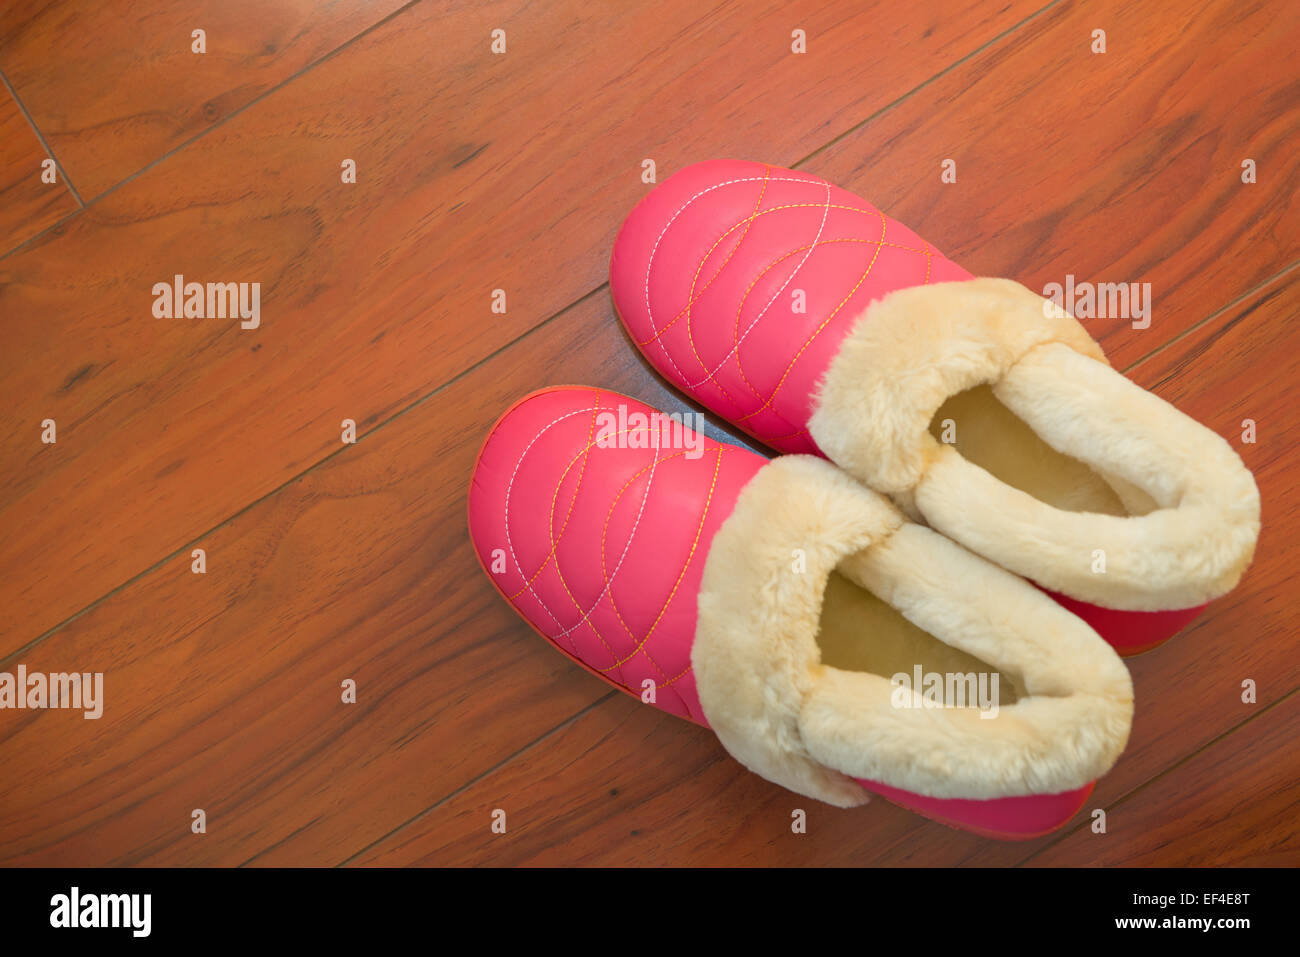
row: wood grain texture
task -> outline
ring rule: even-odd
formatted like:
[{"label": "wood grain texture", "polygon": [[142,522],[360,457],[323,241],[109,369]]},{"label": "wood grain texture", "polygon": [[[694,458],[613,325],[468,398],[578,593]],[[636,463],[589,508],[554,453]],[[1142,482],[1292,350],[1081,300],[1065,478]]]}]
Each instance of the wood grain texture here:
[{"label": "wood grain texture", "polygon": [[1086,861],[1095,866],[1248,867],[1295,867],[1300,858],[1300,751],[1295,742],[1300,730],[1300,694],[1295,693],[1149,784],[1108,812],[1105,835],[1083,828],[1031,860],[1034,866],[1058,866]]},{"label": "wood grain texture", "polygon": [[[754,775],[729,758],[709,732],[642,705],[624,695],[615,695],[539,742],[504,767],[428,813],[354,861],[358,864],[389,866],[465,866],[488,860],[503,866],[666,865],[836,865],[872,863],[886,846],[904,859],[927,846],[925,829],[938,828],[960,844],[968,839],[880,801],[845,811],[793,794]],[[809,832],[795,835],[791,827],[795,810],[806,811]],[[491,831],[493,812],[506,812],[507,833]]]},{"label": "wood grain texture", "polygon": [[[1300,508],[1293,486],[1300,441],[1289,406],[1300,380],[1300,266],[1292,188],[1297,101],[1272,59],[1295,31],[1291,7],[1200,4],[1189,13],[1114,1],[986,12],[834,4],[816,12],[770,6],[585,10],[577,4],[484,6],[481,19],[428,2],[412,7],[0,262],[0,308],[8,335],[0,382],[9,411],[0,443],[0,575],[5,580],[0,669],[105,671],[107,705],[98,722],[69,711],[0,711],[0,766],[33,770],[0,778],[0,864],[714,864],[853,865],[1297,863],[1294,820],[1298,608],[1290,589]],[[1257,474],[1266,528],[1245,582],[1176,640],[1131,662],[1139,703],[1130,749],[1089,802],[1111,813],[1111,833],[1099,844],[1085,827],[1027,844],[999,844],[934,824],[880,800],[848,812],[821,806],[750,775],[707,732],[611,691],[547,646],[499,598],[471,555],[463,512],[473,457],[492,420],[516,397],[568,381],[613,387],[672,412],[685,406],[641,361],[618,326],[602,283],[613,230],[639,194],[640,159],[656,158],[660,175],[707,155],[754,156],[832,176],[880,203],[971,268],[1039,283],[1062,277],[1154,282],[1157,307],[1150,330],[1090,323],[1129,375],[1226,436]],[[263,328],[245,333],[220,320],[153,321],[150,287],[177,272],[199,280],[263,282]],[[1240,186],[1229,160],[1244,140],[1260,162],[1260,183]],[[1103,66],[1079,54],[1095,25],[1106,27],[1115,59]],[[487,56],[484,20],[508,28],[510,55]],[[957,143],[958,184],[940,184],[937,164]],[[786,55],[793,25],[809,29],[807,58]],[[37,444],[44,417],[59,419],[59,445]],[[358,184],[337,182],[341,157],[358,158]],[[507,288],[509,314],[490,315],[488,294]],[[357,419],[360,442],[339,444],[341,418]],[[1259,704],[1241,704],[1241,679],[1258,680]],[[190,547],[206,550],[207,574],[190,572]],[[192,809],[208,812],[208,834],[190,834]],[[1258,443],[1240,443],[1241,419],[1256,419]],[[340,702],[342,679],[358,681],[358,704]],[[793,809],[808,811],[808,834],[790,832]],[[507,835],[489,831],[493,810],[507,811]]]},{"label": "wood grain texture", "polygon": [[[160,699],[150,714],[108,714],[95,728],[68,715],[43,714],[4,745],[19,761],[43,753],[49,783],[3,794],[0,834],[84,794],[73,833],[62,820],[25,843],[0,847],[0,859],[13,862],[336,863],[360,852],[357,863],[616,863],[895,864],[1011,863],[1032,853],[1033,846],[996,844],[935,825],[882,802],[848,813],[812,805],[751,775],[727,757],[710,735],[616,694],[569,664],[512,615],[474,564],[463,536],[464,476],[491,417],[534,382],[595,381],[674,410],[679,401],[633,358],[602,297],[596,297],[515,345],[385,428],[203,540],[212,568],[204,580],[189,574],[186,556],[120,593],[36,647],[27,666],[52,670],[75,657],[124,680],[123,700]],[[1132,746],[1112,778],[1141,783],[1248,716],[1236,696],[1241,675],[1263,674],[1261,707],[1299,685],[1288,609],[1270,626],[1269,608],[1292,564],[1284,535],[1266,535],[1248,581],[1199,625],[1163,649],[1132,662],[1142,704]],[[1146,365],[1147,383],[1183,400],[1203,394],[1202,417],[1217,395],[1233,397],[1216,414],[1234,416],[1281,391],[1276,380],[1256,377],[1257,392],[1242,388],[1255,335],[1296,307],[1296,284],[1286,282],[1204,326]],[[1270,517],[1294,524],[1295,511],[1275,496],[1296,455],[1287,420],[1266,404],[1258,414],[1267,437],[1255,462]],[[200,844],[175,823],[177,794],[221,816],[221,838]],[[352,718],[337,701],[339,675],[358,677],[367,711]],[[489,832],[490,812],[501,806],[515,824],[506,838]],[[797,838],[789,832],[790,812],[808,809],[814,826]],[[1108,777],[1097,794],[1127,794]],[[97,753],[120,777],[80,757]],[[254,649],[257,657],[232,669],[241,649]],[[110,657],[129,645],[132,661]],[[1250,628],[1250,643],[1231,640]]]},{"label": "wood grain texture", "polygon": [[56,173],[56,183],[42,182],[42,162],[49,158],[35,131],[8,89],[0,84],[0,257],[78,209],[79,205],[60,175]]},{"label": "wood grain texture", "polygon": [[[1098,784],[1090,806],[1108,807],[1189,752],[1203,748],[1250,717],[1254,708],[1275,704],[1300,685],[1300,607],[1289,584],[1300,556],[1295,530],[1300,527],[1300,497],[1293,479],[1300,464],[1300,430],[1290,409],[1300,378],[1300,337],[1293,320],[1300,311],[1300,269],[1296,269],[1132,369],[1129,376],[1227,438],[1253,472],[1261,493],[1263,527],[1253,563],[1237,589],[1212,604],[1208,612],[1160,649],[1128,660],[1138,702],[1129,747],[1114,770]],[[1258,682],[1258,705],[1247,707],[1241,701],[1242,681],[1249,678]],[[1248,417],[1256,422],[1258,442],[1242,444],[1242,421]]]},{"label": "wood grain texture", "polygon": [[[186,141],[208,129],[401,7],[403,0],[276,0],[203,0],[182,4],[156,0],[118,4],[90,4],[73,1],[11,0],[0,6],[0,64],[85,200],[89,201]],[[206,30],[206,53],[192,52],[192,31]]]},{"label": "wood grain texture", "polygon": [[[879,800],[862,810],[836,811],[790,794],[719,758],[721,749],[704,731],[678,728],[676,721],[618,695],[358,858],[358,864],[462,864],[484,859],[513,864],[708,864],[949,866],[958,864],[1003,865],[1018,863],[1060,840],[1060,835],[1022,844],[991,842],[934,824]],[[1300,310],[1300,269],[1256,295],[1133,370],[1133,377],[1229,438],[1240,433],[1240,418],[1254,413],[1265,437],[1253,447],[1236,443],[1260,483],[1267,527],[1244,583],[1180,636],[1154,652],[1129,660],[1139,704],[1129,748],[1111,774],[1102,779],[1086,807],[1107,807],[1300,686],[1296,603],[1284,597],[1297,557],[1292,530],[1300,525],[1300,506],[1291,480],[1300,461],[1300,436],[1287,409],[1299,374],[1300,334],[1289,320]],[[1070,839],[1072,853],[1054,852],[1055,863],[1089,864],[1095,845]],[[512,807],[517,828],[504,838],[489,831],[491,810]],[[810,811],[809,834],[790,834],[790,813],[797,806]],[[1259,682],[1259,704],[1245,707],[1240,700],[1241,681],[1250,676]],[[1278,349],[1278,361],[1261,363],[1260,348]],[[1288,834],[1293,824],[1281,819],[1270,835]],[[1251,778],[1236,777],[1240,789],[1255,788]],[[1086,830],[1088,819],[1081,814],[1074,827]],[[620,795],[607,796],[607,787],[619,784]],[[1243,789],[1267,804],[1272,797]]]},{"label": "wood grain texture", "polygon": [[[611,692],[529,631],[499,598],[474,560],[466,532],[465,499],[475,454],[493,421],[530,381],[583,381],[635,394],[668,410],[684,407],[637,359],[599,296],[548,324],[196,543],[206,552],[207,574],[192,574],[190,553],[177,556],[4,665],[8,671],[104,671],[107,703],[99,721],[66,711],[0,711],[0,754],[7,766],[41,768],[38,776],[7,775],[0,782],[0,864],[335,864],[356,853]],[[203,838],[188,832],[190,810],[204,808],[211,824]],[[356,706],[341,703],[341,682],[350,676],[359,684]]]},{"label": "wood grain texture", "polygon": [[[869,11],[847,2],[798,18],[825,49],[811,62],[789,53],[789,20],[775,9],[736,4],[702,15],[695,9],[571,4],[487,7],[482,16],[513,11],[507,56],[493,58],[478,16],[447,17],[437,4],[415,6],[23,250],[0,262],[0,303],[14,348],[0,358],[0,395],[11,413],[0,429],[0,468],[8,483],[0,511],[0,575],[7,579],[13,613],[0,623],[0,657],[10,653],[335,450],[345,417],[366,430],[602,284],[616,226],[647,188],[640,180],[642,158],[656,158],[662,175],[690,160],[730,152],[792,163],[1017,21],[1023,9],[921,15],[889,4]],[[233,321],[153,318],[151,288],[177,274],[202,282],[261,282],[262,326],[241,331]],[[850,55],[872,29],[897,37],[871,58]],[[60,424],[58,445],[41,446],[38,424],[48,417]],[[344,157],[358,162],[357,184],[339,182]],[[507,291],[507,315],[490,313],[492,289]],[[88,515],[104,534],[86,537]]]},{"label": "wood grain texture", "polygon": [[[1151,283],[1151,328],[1138,331],[1124,318],[1082,320],[1116,365],[1127,366],[1300,257],[1300,193],[1292,186],[1300,176],[1300,82],[1289,62],[1300,43],[1300,5],[1265,2],[1230,4],[1209,0],[1176,6],[1109,0],[1099,3],[1062,4],[918,92],[904,107],[887,113],[815,156],[805,168],[863,193],[977,275],[1010,276],[1037,290],[1072,275],[1080,282]],[[940,184],[940,164],[949,157],[956,162],[957,182]],[[1107,53],[1091,53],[1092,30],[1106,30]],[[1258,182],[1242,183],[1242,160],[1257,162]]]}]

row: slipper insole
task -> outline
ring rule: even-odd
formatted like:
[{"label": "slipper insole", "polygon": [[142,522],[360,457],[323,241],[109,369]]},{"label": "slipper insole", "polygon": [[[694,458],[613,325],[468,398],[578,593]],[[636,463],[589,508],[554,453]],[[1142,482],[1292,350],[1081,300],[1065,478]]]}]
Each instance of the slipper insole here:
[{"label": "slipper insole", "polygon": [[[891,606],[837,572],[831,572],[825,592],[817,641],[821,651],[822,663],[842,670],[874,673],[888,679],[900,672],[912,678],[917,664],[925,674],[987,674],[990,682],[996,670],[978,658],[944,643],[909,621]],[[1019,696],[1011,680],[1004,674],[998,674],[998,706],[1013,704]]]},{"label": "slipper insole", "polygon": [[1009,409],[998,400],[989,386],[985,384],[954,395],[941,406],[931,423],[930,432],[941,442],[946,440],[968,461],[983,468],[1002,482],[1025,492],[1049,505],[1062,510],[1124,516],[1148,511],[1155,506],[1145,494],[1130,486],[1125,487],[1128,508],[1109,482],[1086,464],[1052,448]]}]

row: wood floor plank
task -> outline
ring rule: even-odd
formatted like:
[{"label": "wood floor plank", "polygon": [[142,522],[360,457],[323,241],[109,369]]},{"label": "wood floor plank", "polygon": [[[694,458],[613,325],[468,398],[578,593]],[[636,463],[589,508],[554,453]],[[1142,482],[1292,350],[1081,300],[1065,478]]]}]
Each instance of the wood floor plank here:
[{"label": "wood floor plank", "polygon": [[43,163],[49,157],[27,118],[7,88],[0,86],[0,256],[77,210],[79,205],[57,170],[52,171],[56,181],[52,183],[43,180]]},{"label": "wood floor plank", "polygon": [[1295,746],[1300,730],[1300,694],[1295,694],[1154,781],[1109,811],[1104,835],[1080,830],[1028,862],[1035,866],[1073,865],[1084,859],[1094,866],[1247,867],[1300,867],[1300,749]]},{"label": "wood floor plank", "polygon": [[[71,711],[0,710],[0,764],[31,772],[0,776],[0,863],[56,865],[340,863],[520,750],[561,722],[612,692],[533,634],[497,595],[473,558],[466,527],[466,494],[475,454],[494,419],[537,381],[581,381],[627,391],[671,411],[683,406],[632,354],[606,300],[594,298],[522,340],[418,406],[202,539],[207,573],[194,575],[188,551],[122,590],[3,666],[7,672],[103,672],[105,705],[98,721]],[[190,834],[190,814],[197,807],[208,814],[207,834]],[[341,681],[357,681],[357,704],[342,704]]]},{"label": "wood floor plank", "polygon": [[[931,824],[880,801],[854,812],[823,809],[744,772],[707,733],[616,695],[554,653],[510,612],[475,565],[464,532],[464,494],[474,452],[493,417],[518,395],[550,382],[581,381],[617,387],[670,410],[682,405],[635,357],[601,292],[496,355],[491,354],[600,282],[612,230],[639,191],[639,158],[662,157],[660,171],[733,148],[788,164],[848,117],[867,115],[913,74],[921,21],[899,18],[880,86],[863,82],[881,63],[847,58],[883,13],[828,11],[821,31],[845,61],[821,75],[817,110],[781,56],[756,71],[753,11],[622,13],[525,8],[511,42],[536,54],[496,64],[492,83],[462,66],[483,46],[478,27],[440,21],[422,4],[158,166],[0,265],[0,307],[13,331],[0,376],[11,414],[0,449],[6,612],[0,657],[5,669],[106,671],[106,715],[96,722],[68,712],[0,712],[0,763],[40,771],[0,782],[0,863],[509,863],[1016,863],[1042,846],[995,844]],[[1260,674],[1260,707],[1300,685],[1294,608],[1282,599],[1294,563],[1296,435],[1286,405],[1297,381],[1294,273],[1158,352],[1132,374],[1229,437],[1248,414],[1260,422],[1260,443],[1240,448],[1264,491],[1266,532],[1246,583],[1174,643],[1132,662],[1140,700],[1132,747],[1096,795],[1108,807],[1243,722],[1239,680]],[[1249,211],[1207,220],[1205,244],[1219,250],[1218,286],[1182,303],[1177,321],[1107,342],[1117,356],[1145,354],[1232,299],[1257,272],[1231,231],[1248,233],[1273,273],[1293,241],[1286,198],[1261,190]],[[901,103],[917,136],[938,142],[932,109],[967,118],[980,102],[923,98],[963,71],[1076,97],[1069,70],[1035,74],[1078,11],[1064,4],[1046,15],[1016,74],[976,57]],[[263,280],[264,327],[247,333],[209,321],[151,322],[150,286],[178,270],[201,280]],[[1085,165],[1058,153],[1076,175],[1050,174],[1052,200],[1114,257],[1124,245]],[[133,581],[18,656],[23,643],[265,494],[202,540],[209,572],[192,575],[188,550]],[[956,30],[946,17],[931,30],[934,61],[950,63],[997,31],[997,17]],[[1140,137],[1110,168],[1115,201],[1148,186],[1152,146]],[[943,246],[910,182],[920,167],[891,162],[880,180],[919,216],[891,208]],[[474,362],[482,364],[370,436],[366,430]],[[1064,240],[1051,232],[1018,234],[1020,263]],[[338,158],[365,148],[354,193],[337,183]],[[40,449],[38,423],[48,415],[60,420],[59,444]],[[428,58],[431,90],[406,81],[415,54]],[[564,35],[572,74],[555,76],[555,36]],[[339,446],[340,418],[359,422],[360,444]],[[488,313],[488,292],[509,289],[508,316]],[[1187,123],[1220,109],[1210,89],[1175,88],[1210,104]],[[854,134],[813,158],[829,172]],[[512,830],[494,837],[486,814],[507,809]],[[359,704],[338,701],[343,677],[359,680]],[[790,833],[792,808],[809,810],[809,834]],[[191,809],[208,811],[208,834],[190,834]],[[1268,115],[1288,117],[1292,102],[1274,96]],[[331,453],[331,459],[276,492],[286,479]],[[610,154],[632,157],[624,174],[611,172]]]},{"label": "wood floor plank", "polygon": [[[1080,319],[1118,365],[1130,364],[1300,257],[1300,193],[1292,186],[1300,175],[1300,97],[1289,61],[1300,44],[1300,6],[1263,2],[1241,4],[1210,0],[1174,5],[1118,1],[1060,5],[917,93],[904,106],[882,115],[812,159],[804,168],[858,190],[976,274],[1010,276],[1041,292],[1048,283],[1150,283],[1150,327],[1139,330],[1120,318]],[[956,163],[956,183],[940,183],[941,165],[948,158]],[[1092,53],[1093,30],[1106,31],[1107,53]],[[1255,161],[1257,183],[1242,183],[1242,162]]]},{"label": "wood floor plank", "polygon": [[[182,4],[156,0],[138,0],[126,5],[78,3],[74,0],[13,0],[0,6],[0,63],[84,199],[91,200],[192,137],[208,129],[401,7],[405,0],[345,0],[324,4],[308,0],[203,0]],[[205,30],[206,53],[194,53],[193,30]],[[58,64],[51,63],[51,51],[58,51]]]},{"label": "wood floor plank", "polygon": [[[58,713],[30,714],[0,742],[5,759],[46,769],[40,785],[14,780],[0,798],[0,835],[30,835],[0,847],[4,862],[333,863],[351,856],[481,775],[487,776],[358,859],[386,863],[483,859],[506,862],[956,863],[994,847],[1007,860],[1026,853],[1021,845],[996,845],[934,825],[880,801],[855,813],[813,807],[808,835],[790,835],[791,796],[731,763],[710,736],[621,696],[604,701],[558,733],[532,745],[558,719],[600,699],[606,689],[549,649],[501,603],[474,564],[462,534],[464,476],[489,418],[540,373],[547,381],[598,380],[673,410],[675,398],[630,355],[603,299],[592,299],[574,320],[556,321],[201,543],[211,556],[207,580],[189,574],[187,555],[125,590],[34,648],[29,668],[107,670],[111,704],[100,723]],[[1232,334],[1254,337],[1260,328],[1234,315],[1208,325],[1146,371],[1161,388],[1233,395],[1241,373],[1220,372],[1239,351]],[[1153,736],[1159,751],[1183,754],[1178,737],[1200,733],[1208,714],[1198,676],[1223,674],[1214,617],[1160,651],[1133,661],[1138,668],[1186,648],[1194,665],[1156,705],[1185,704],[1174,735]],[[1284,622],[1224,651],[1245,670],[1271,675],[1260,701],[1271,701],[1294,667],[1294,649],[1277,639]],[[1264,550],[1234,606],[1251,621],[1262,603],[1250,585],[1275,595],[1288,556]],[[218,810],[223,829],[196,843],[174,821],[190,804]],[[338,675],[358,676],[367,713],[350,722],[336,702]],[[482,808],[504,807],[520,830],[486,848]],[[1270,473],[1285,474],[1295,453],[1275,435],[1265,446]],[[1278,297],[1247,311],[1261,324],[1290,313],[1295,299]],[[1280,512],[1264,477],[1266,509],[1293,528],[1294,511]],[[1258,393],[1244,392],[1243,403],[1277,391],[1275,381],[1258,378]],[[1153,773],[1147,743],[1136,779]]]},{"label": "wood floor plank", "polygon": [[[974,839],[924,822],[882,801],[847,810],[830,807],[768,783],[730,759],[709,732],[620,695],[605,701],[513,761],[359,857],[353,864],[387,866],[465,866],[487,862],[500,866],[675,866],[830,866],[873,863],[885,843],[901,855],[924,849],[927,826],[959,843]],[[807,833],[793,833],[793,814],[800,809],[806,813]],[[505,811],[506,834],[493,832],[493,814]]]},{"label": "wood floor plank", "polygon": [[[711,736],[619,696],[588,712],[557,734],[360,856],[357,864],[465,864],[478,858],[513,864],[764,864],[932,866],[1013,864],[1028,858],[1059,836],[1023,843],[1001,843],[950,830],[878,800],[862,810],[837,811],[791,795],[724,759]],[[1266,527],[1246,581],[1184,633],[1156,651],[1131,659],[1138,710],[1128,750],[1111,774],[1102,779],[1086,807],[1105,807],[1300,686],[1300,620],[1296,603],[1283,597],[1298,559],[1293,531],[1300,523],[1300,501],[1292,479],[1300,460],[1300,433],[1287,409],[1300,373],[1300,332],[1290,320],[1300,309],[1300,269],[1133,370],[1133,377],[1229,438],[1239,434],[1240,418],[1253,412],[1265,437],[1253,446],[1234,442],[1260,482]],[[504,837],[489,831],[491,811],[502,807],[517,826]],[[791,835],[788,822],[795,806],[810,811],[808,835]],[[1241,704],[1241,680],[1258,680],[1258,704]],[[1087,841],[1069,844],[1079,854],[1067,863],[1089,864]],[[1269,834],[1290,824],[1256,819],[1254,826]],[[1236,783],[1246,794],[1254,785],[1244,777]]]},{"label": "wood floor plank", "polygon": [[[617,224],[648,187],[641,180],[643,157],[657,160],[661,176],[689,161],[730,152],[792,163],[1020,20],[1033,4],[936,12],[886,3],[869,7],[843,0],[797,18],[813,39],[809,54],[790,54],[790,17],[774,5],[733,4],[710,12],[686,3],[648,7],[570,3],[486,7],[480,17],[448,16],[432,2],[411,8],[0,264],[0,303],[14,347],[0,356],[0,397],[10,412],[1,427],[0,574],[8,583],[11,613],[0,622],[0,657],[12,652],[336,449],[344,418],[365,430],[601,285]],[[243,331],[233,319],[155,319],[153,289],[179,273],[193,281],[261,283],[261,326]],[[508,23],[507,54],[493,57],[487,24]],[[861,56],[862,39],[877,30],[896,39]],[[39,442],[45,419],[57,422],[57,445]],[[357,161],[357,183],[341,183],[341,162]],[[491,313],[494,289],[506,291],[506,315]]]},{"label": "wood floor plank", "polygon": [[[1132,370],[1130,376],[1230,440],[1255,475],[1262,499],[1262,529],[1253,564],[1236,590],[1212,604],[1208,612],[1163,647],[1127,661],[1135,684],[1136,712],[1128,749],[1114,770],[1097,785],[1090,807],[1108,807],[1186,754],[1203,747],[1249,718],[1257,708],[1276,703],[1300,685],[1300,614],[1289,584],[1300,556],[1294,529],[1300,526],[1300,494],[1293,479],[1300,462],[1300,430],[1289,407],[1300,379],[1300,336],[1292,320],[1300,309],[1300,270],[1296,270]],[[1242,703],[1242,682],[1249,679],[1257,683],[1258,705]],[[1242,421],[1255,419],[1258,442],[1242,444]],[[1055,841],[1050,838],[1024,848],[1029,855]],[[972,862],[983,863],[988,852],[982,852]]]}]

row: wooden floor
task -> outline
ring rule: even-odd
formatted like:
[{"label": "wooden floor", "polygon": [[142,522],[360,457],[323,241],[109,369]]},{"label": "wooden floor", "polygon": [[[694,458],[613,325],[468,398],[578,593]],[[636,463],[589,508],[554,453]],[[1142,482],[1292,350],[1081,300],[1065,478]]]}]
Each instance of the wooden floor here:
[{"label": "wooden floor", "polygon": [[[1289,3],[1000,0],[994,3],[588,3],[143,0],[125,6],[15,0],[0,7],[0,385],[5,413],[0,429],[0,672],[104,672],[105,712],[0,710],[0,862],[12,865],[477,864],[1187,865],[1300,863],[1300,607],[1296,600],[1300,353],[1300,84],[1300,5]],[[616,322],[605,282],[609,246],[652,158],[660,176],[715,155],[759,159],[820,174],[864,195],[976,273],[1011,276],[1034,288],[1065,279],[1152,283],[1151,328],[1108,319],[1087,322],[1119,368],[1229,439],[1256,474],[1265,508],[1256,561],[1240,587],[1169,645],[1130,662],[1139,699],[1130,748],[1088,804],[1107,811],[1108,833],[1094,834],[1087,813],[1049,839],[1007,845],[952,831],[879,801],[849,812],[810,803],[742,770],[708,733],[611,691],[540,641],[495,594],[473,559],[464,523],[467,480],[484,430],[513,399],[547,384],[577,382],[615,388],[672,411],[685,407],[635,353]],[[261,324],[153,317],[153,285],[179,274],[197,282],[261,282]],[[791,834],[792,808],[808,810],[808,833]],[[491,312],[494,289],[507,290],[507,314]],[[793,30],[807,31],[807,53],[791,53]],[[358,442],[341,442],[342,420],[355,420]],[[1257,443],[1240,441],[1245,418],[1256,421]],[[356,681],[356,704],[341,702],[344,680]],[[506,53],[492,53],[492,31],[505,30]]]}]

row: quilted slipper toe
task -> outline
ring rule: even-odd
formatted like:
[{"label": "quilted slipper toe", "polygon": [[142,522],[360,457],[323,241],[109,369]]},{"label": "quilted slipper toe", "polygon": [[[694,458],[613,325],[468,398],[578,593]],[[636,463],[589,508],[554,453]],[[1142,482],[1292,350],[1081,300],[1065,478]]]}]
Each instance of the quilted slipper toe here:
[{"label": "quilted slipper toe", "polygon": [[868,486],[893,498],[910,516],[1045,589],[1125,654],[1148,649],[1171,636],[1238,581],[1251,559],[1259,529],[1259,496],[1252,476],[1225,440],[1117,373],[1082,326],[1062,309],[1010,280],[973,278],[921,238],[860,198],[810,174],[739,161],[713,161],[682,169],[643,199],[621,229],[611,261],[611,288],[620,317],[649,362],[678,387],[775,450],[824,454]]},{"label": "quilted slipper toe", "polygon": [[773,461],[700,435],[686,423],[607,390],[562,387],[529,396],[509,410],[489,433],[475,468],[469,499],[470,532],[477,556],[496,588],[541,635],[593,674],[648,703],[712,729],[728,752],[759,775],[800,794],[844,807],[862,804],[872,792],[945,824],[1000,838],[1025,839],[1060,827],[1078,811],[1097,777],[1109,770],[1126,743],[1132,715],[1132,686],[1122,662],[1092,629],[1029,584],[909,519],[892,504],[816,456],[788,456]]},{"label": "quilted slipper toe", "polygon": [[767,460],[743,448],[718,443],[647,406],[607,390],[578,387],[544,389],[519,401],[494,425],[479,454],[469,494],[470,531],[479,559],[497,589],[538,632],[580,665],[624,691],[652,696],[660,708],[698,722],[703,720],[689,658],[705,551],[739,492]]}]

